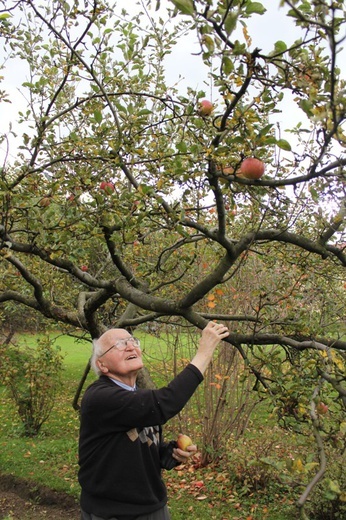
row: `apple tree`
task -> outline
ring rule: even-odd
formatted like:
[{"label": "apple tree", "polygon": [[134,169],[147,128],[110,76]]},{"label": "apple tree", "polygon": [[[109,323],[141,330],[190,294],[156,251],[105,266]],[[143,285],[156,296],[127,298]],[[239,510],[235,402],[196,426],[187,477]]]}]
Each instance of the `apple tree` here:
[{"label": "apple tree", "polygon": [[[346,404],[345,363],[345,205],[346,84],[340,68],[345,28],[344,1],[271,0],[297,36],[291,41],[273,40],[265,52],[251,23],[267,16],[266,3],[247,0],[143,0],[130,6],[100,0],[35,2],[27,0],[0,0],[0,31],[4,54],[0,102],[11,120],[1,137],[0,303],[4,317],[13,303],[27,308],[69,331],[82,331],[94,338],[110,326],[133,328],[169,320],[202,329],[211,318],[228,322],[231,334],[225,343],[237,349],[257,381],[257,388],[273,398],[282,423],[311,428],[320,447],[323,438],[340,436],[345,424],[338,419]],[[180,42],[205,78],[182,88],[179,73],[171,80],[167,64]],[[322,402],[335,420],[323,425],[317,407]],[[14,69],[17,89],[6,81]],[[286,129],[286,114],[295,114]],[[323,455],[318,479],[324,474]]]}]

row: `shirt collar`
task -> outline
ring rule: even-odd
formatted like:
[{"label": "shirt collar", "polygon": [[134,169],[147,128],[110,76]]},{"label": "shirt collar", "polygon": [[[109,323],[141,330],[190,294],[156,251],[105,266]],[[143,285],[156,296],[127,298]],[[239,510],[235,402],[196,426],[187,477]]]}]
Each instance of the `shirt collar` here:
[{"label": "shirt collar", "polygon": [[133,386],[133,387],[126,384],[118,380],[111,378],[110,378],[114,383],[126,390],[131,391],[135,391],[136,389],[136,385]]}]

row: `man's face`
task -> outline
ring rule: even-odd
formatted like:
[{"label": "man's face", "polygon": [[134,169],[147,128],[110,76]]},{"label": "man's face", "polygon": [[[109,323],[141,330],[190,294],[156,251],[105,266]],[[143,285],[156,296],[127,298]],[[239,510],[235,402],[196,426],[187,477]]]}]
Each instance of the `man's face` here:
[{"label": "man's face", "polygon": [[[143,366],[142,355],[140,347],[136,345],[135,341],[131,341],[132,336],[125,329],[113,329],[108,331],[101,337],[103,353],[105,353],[99,359],[100,369],[110,377],[115,377],[116,379],[123,380],[135,375]],[[105,372],[104,368],[107,368],[108,372]]]}]

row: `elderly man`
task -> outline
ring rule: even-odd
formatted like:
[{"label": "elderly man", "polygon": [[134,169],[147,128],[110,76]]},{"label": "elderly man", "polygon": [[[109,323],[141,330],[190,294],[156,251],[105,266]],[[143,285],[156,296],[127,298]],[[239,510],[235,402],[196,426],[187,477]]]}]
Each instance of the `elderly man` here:
[{"label": "elderly man", "polygon": [[176,441],[163,442],[162,427],[170,418],[179,413],[198,387],[220,341],[230,334],[226,326],[210,321],[202,332],[197,352],[189,364],[167,386],[160,389],[136,389],[136,377],[143,364],[139,341],[123,329],[110,329],[94,342],[91,364],[99,378],[87,388],[82,400],[79,448],[79,480],[81,487],[81,520],[170,520],[167,505],[167,494],[161,473],[162,468],[171,469],[185,461],[197,450],[196,446],[190,446],[184,451],[176,447]]}]

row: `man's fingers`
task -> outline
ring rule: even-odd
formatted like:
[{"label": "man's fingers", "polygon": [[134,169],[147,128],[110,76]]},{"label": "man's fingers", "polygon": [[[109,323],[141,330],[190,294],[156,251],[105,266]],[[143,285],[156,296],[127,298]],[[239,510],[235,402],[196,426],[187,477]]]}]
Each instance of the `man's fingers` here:
[{"label": "man's fingers", "polygon": [[217,333],[218,336],[227,337],[225,336],[229,335],[229,331],[227,327],[225,325],[214,322],[209,322],[205,330],[209,330]]}]

